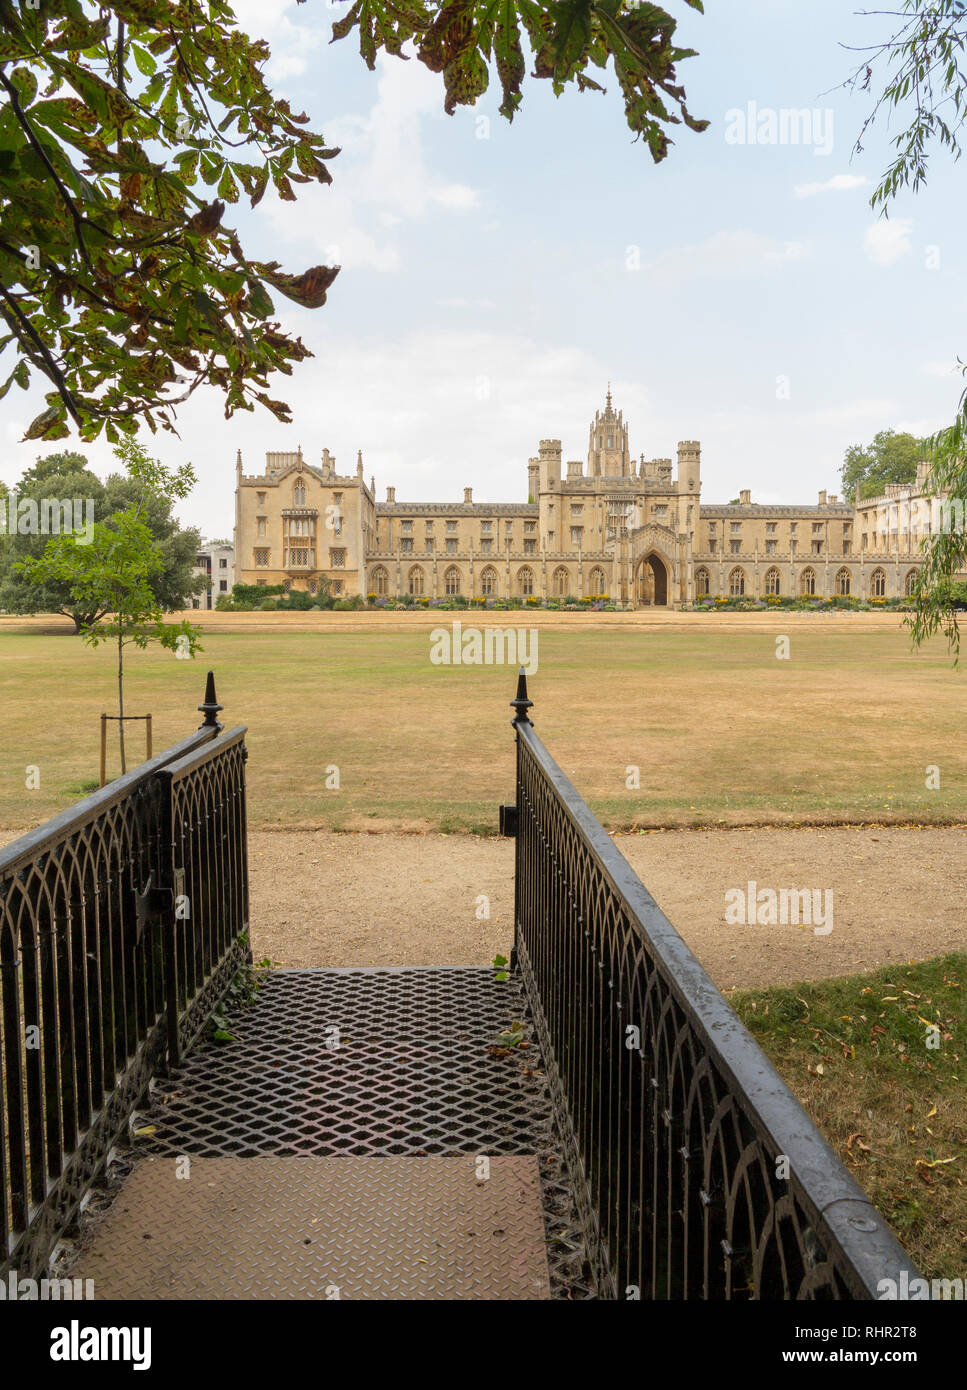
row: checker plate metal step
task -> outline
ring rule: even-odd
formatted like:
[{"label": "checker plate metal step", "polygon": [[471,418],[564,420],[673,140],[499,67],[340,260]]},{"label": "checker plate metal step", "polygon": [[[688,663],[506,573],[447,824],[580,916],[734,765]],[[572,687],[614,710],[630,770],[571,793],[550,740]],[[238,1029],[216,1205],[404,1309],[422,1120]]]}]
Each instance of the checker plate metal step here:
[{"label": "checker plate metal step", "polygon": [[473,1157],[383,1157],[203,1159],[152,1158],[137,1165],[72,1274],[93,1282],[94,1299],[169,1299],[530,1300],[550,1297],[537,1158],[496,1156],[484,1178]]}]

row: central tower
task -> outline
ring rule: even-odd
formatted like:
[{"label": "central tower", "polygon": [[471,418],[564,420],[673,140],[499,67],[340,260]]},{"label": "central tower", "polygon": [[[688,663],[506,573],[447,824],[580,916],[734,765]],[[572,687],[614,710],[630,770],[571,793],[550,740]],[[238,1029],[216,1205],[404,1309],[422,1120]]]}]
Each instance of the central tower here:
[{"label": "central tower", "polygon": [[612,396],[609,383],[604,412],[597,411],[589,432],[588,477],[631,477],[631,468],[627,425],[623,420],[621,411],[615,412],[612,403]]}]

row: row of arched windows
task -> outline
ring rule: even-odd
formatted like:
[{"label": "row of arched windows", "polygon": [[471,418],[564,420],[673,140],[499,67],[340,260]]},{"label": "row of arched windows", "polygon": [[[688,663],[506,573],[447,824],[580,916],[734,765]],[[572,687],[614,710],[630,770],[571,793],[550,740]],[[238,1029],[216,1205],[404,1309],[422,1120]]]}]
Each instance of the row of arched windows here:
[{"label": "row of arched windows", "polygon": [[[406,575],[407,591],[413,597],[423,596],[426,592],[427,579],[423,566],[413,565]],[[485,597],[496,596],[499,592],[498,571],[491,565],[481,571],[479,579],[479,595]],[[388,596],[390,577],[386,567],[378,566],[371,570],[369,592],[381,596]],[[458,596],[462,590],[462,575],[459,567],[450,566],[443,573],[443,593],[449,597]],[[525,598],[535,593],[534,571],[529,567],[524,565],[516,573],[516,593]],[[562,566],[553,571],[551,591],[554,596],[565,597],[570,593],[570,573]],[[595,598],[606,593],[605,573],[601,568],[595,568],[590,572],[587,594]]]},{"label": "row of arched windows", "polygon": [[[728,594],[732,597],[740,597],[746,594],[746,573],[741,567],[734,567],[728,575]],[[816,594],[816,570],[807,566],[800,572],[798,593],[803,596],[812,596]],[[878,567],[870,576],[869,597],[882,598],[886,596],[886,572]],[[766,595],[778,595],[782,592],[780,570],[773,566],[765,573],[763,590]],[[846,567],[839,569],[835,577],[835,593],[839,596],[850,596],[852,592],[852,574]],[[697,597],[710,596],[711,575],[707,568],[699,566],[695,577]],[[909,598],[915,591],[917,570],[911,568],[905,576],[904,593]]]}]

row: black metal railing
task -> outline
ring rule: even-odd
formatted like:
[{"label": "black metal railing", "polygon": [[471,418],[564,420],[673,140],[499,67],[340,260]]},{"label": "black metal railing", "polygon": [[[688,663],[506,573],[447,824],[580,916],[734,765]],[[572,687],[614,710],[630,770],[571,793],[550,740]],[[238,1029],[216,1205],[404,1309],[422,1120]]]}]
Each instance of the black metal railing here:
[{"label": "black metal railing", "polygon": [[523,977],[534,1016],[599,1289],[604,1297],[654,1299],[875,1299],[879,1280],[916,1277],[912,1262],[541,742],[529,718],[526,679],[521,671],[513,721],[517,736],[517,806],[502,808],[502,830],[516,835],[514,964]]},{"label": "black metal railing", "polygon": [[0,851],[0,1276],[13,1268],[24,1278],[37,1278],[161,1065],[176,1065],[246,957],[248,908],[245,829],[244,728],[221,732],[213,676],[209,672],[201,726],[195,733]]}]

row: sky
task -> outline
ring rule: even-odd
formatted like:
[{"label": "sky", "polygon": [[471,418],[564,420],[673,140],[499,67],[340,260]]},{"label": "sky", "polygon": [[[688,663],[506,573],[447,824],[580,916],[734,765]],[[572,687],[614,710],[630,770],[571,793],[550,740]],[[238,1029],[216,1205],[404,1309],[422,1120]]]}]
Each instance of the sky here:
[{"label": "sky", "polygon": [[[588,426],[608,387],[629,424],[632,454],[674,458],[678,440],[701,440],[703,502],[725,502],[747,487],[763,503],[815,502],[818,489],[836,493],[844,450],[887,428],[927,434],[953,419],[963,382],[957,367],[967,289],[967,259],[957,165],[938,152],[925,189],[892,204],[888,221],[870,209],[869,197],[889,159],[889,129],[878,129],[853,153],[871,98],[842,86],[886,21],[834,0],[708,0],[704,17],[673,0],[679,39],[699,52],[678,66],[691,113],[712,123],[701,135],[676,126],[670,156],[658,167],[628,129],[612,71],[603,77],[607,93],[553,95],[548,82],[528,80],[513,124],[498,115],[498,84],[473,107],[444,115],[442,79],[416,62],[387,58],[368,71],[352,37],[331,45],[331,23],[346,12],[346,0],[236,0],[241,27],[270,41],[270,84],[342,151],[331,163],[332,186],[297,185],[297,203],[230,204],[225,216],[253,257],[278,260],[295,274],[319,262],[343,266],[324,307],[308,312],[275,295],[279,316],[315,353],[269,389],[294,408],[288,427],[261,409],[226,420],[216,388],[201,389],[178,414],[179,437],[141,433],[152,451],[170,464],[192,461],[199,483],[179,515],[208,536],[231,536],[236,449],[248,474],[263,471],[265,451],[301,448],[311,463],[328,447],[342,472],[354,472],[357,449],[382,501],[390,484],[400,501],[460,500],[469,485],[477,502],[527,500],[527,461],[543,438],[560,438],[565,460],[586,458]],[[12,484],[39,453],[78,446],[75,437],[49,447],[18,441],[43,402],[41,388],[10,392],[0,405],[1,479]],[[750,141],[750,102],[760,131],[773,113],[808,111],[808,140]],[[112,469],[110,445],[79,446],[102,476]]]}]

